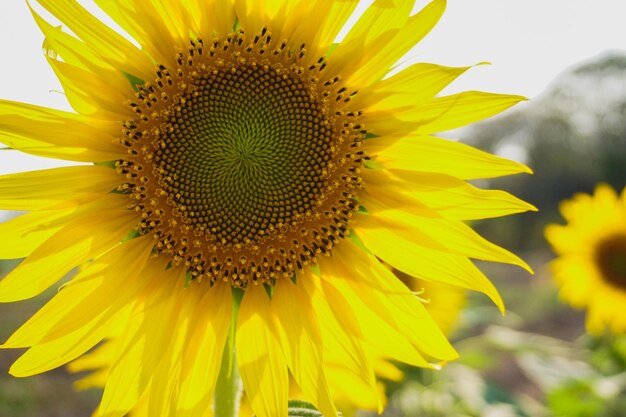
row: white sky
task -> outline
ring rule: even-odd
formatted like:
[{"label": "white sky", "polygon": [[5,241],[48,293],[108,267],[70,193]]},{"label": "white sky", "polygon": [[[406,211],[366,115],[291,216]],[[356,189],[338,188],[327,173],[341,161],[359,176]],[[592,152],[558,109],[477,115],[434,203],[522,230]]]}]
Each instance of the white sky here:
[{"label": "white sky", "polygon": [[[626,0],[449,0],[447,10],[440,23],[426,39],[412,51],[409,61],[414,62],[433,62],[446,65],[467,65],[489,60],[494,65],[475,68],[454,84],[452,91],[471,89],[522,94],[532,98],[541,93],[551,80],[571,64],[593,57],[609,49],[626,49]],[[68,108],[58,82],[47,65],[41,51],[43,38],[30,15],[25,0],[0,0],[0,98],[33,103],[59,108]],[[12,151],[0,151],[0,173],[58,165],[57,161],[43,161],[20,155]],[[428,0],[418,0],[416,8],[427,4]],[[372,0],[365,0],[364,7]]]}]

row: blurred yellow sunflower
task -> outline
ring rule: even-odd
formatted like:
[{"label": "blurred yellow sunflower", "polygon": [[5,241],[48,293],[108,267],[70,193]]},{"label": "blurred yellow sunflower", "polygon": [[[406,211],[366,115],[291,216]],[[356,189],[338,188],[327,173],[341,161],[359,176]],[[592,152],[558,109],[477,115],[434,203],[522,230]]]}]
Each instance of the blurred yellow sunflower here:
[{"label": "blurred yellow sunflower", "polygon": [[562,298],[575,308],[587,309],[586,325],[589,332],[599,334],[606,330],[618,333],[626,332],[626,318],[621,314],[626,303],[626,191],[620,196],[607,184],[599,184],[592,195],[581,193],[560,204],[560,212],[567,223],[563,225],[551,224],[546,227],[545,235],[558,257],[551,264],[552,275],[559,286]]},{"label": "blurred yellow sunflower", "polygon": [[77,0],[36,0],[65,27],[54,26],[32,11],[46,38],[46,57],[60,80],[74,113],[0,100],[0,141],[18,151],[92,164],[9,175],[0,178],[0,208],[28,212],[0,226],[0,258],[27,258],[0,283],[0,302],[10,302],[35,297],[79,265],[81,270],[56,296],[8,339],[3,348],[30,348],[10,368],[14,376],[26,376],[50,370],[77,358],[118,330],[121,338],[112,356],[99,414],[106,417],[122,416],[142,401],[147,401],[151,415],[200,416],[211,406],[224,351],[236,350],[236,360],[251,406],[258,417],[286,417],[290,373],[302,392],[326,417],[338,415],[332,399],[345,382],[326,371],[325,362],[336,361],[365,384],[372,398],[378,396],[373,361],[380,356],[417,366],[430,367],[458,356],[417,297],[380,260],[411,276],[484,292],[502,309],[499,293],[469,258],[528,266],[518,257],[478,236],[464,221],[525,212],[533,207],[502,191],[478,189],[464,180],[530,172],[525,166],[431,135],[493,116],[520,101],[522,97],[478,92],[436,96],[447,85],[468,69],[417,63],[385,79],[392,66],[436,25],[447,2],[436,0],[412,16],[413,0],[375,0],[339,44],[333,42],[356,6],[357,0],[222,0],[94,0],[136,43],[132,43],[92,15]]}]

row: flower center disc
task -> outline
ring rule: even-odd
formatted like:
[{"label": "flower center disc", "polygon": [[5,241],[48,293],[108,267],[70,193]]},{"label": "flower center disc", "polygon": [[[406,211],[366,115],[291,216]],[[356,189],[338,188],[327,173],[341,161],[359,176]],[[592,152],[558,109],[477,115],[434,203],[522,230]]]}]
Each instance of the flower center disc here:
[{"label": "flower center disc", "polygon": [[327,117],[300,79],[288,76],[284,78],[272,68],[254,68],[248,65],[219,71],[215,74],[207,74],[197,79],[198,95],[189,98],[173,116],[172,131],[155,158],[164,178],[176,178],[165,185],[166,193],[179,197],[175,200],[190,224],[196,229],[207,230],[218,240],[226,244],[242,244],[248,241],[258,241],[273,228],[279,228],[314,209],[318,198],[328,186],[328,166],[332,158],[332,151],[328,145],[332,143],[333,133]]},{"label": "flower center disc", "polygon": [[604,279],[614,286],[626,290],[626,235],[616,235],[600,242],[597,246],[595,252],[595,261],[602,274]]},{"label": "flower center disc", "polygon": [[344,110],[351,97],[338,77],[325,74],[326,63],[322,57],[313,64],[305,64],[305,47],[290,48],[287,42],[275,43],[266,29],[249,41],[242,31],[214,41],[208,49],[201,40],[192,43],[188,51],[177,55],[178,66],[172,71],[161,65],[154,83],[141,86],[130,105],[138,117],[125,122],[123,144],[129,148],[129,158],[118,162],[117,169],[127,180],[119,189],[131,195],[130,208],[142,214],[137,229],[142,234],[153,234],[156,238],[155,253],[171,255],[173,264],[185,263],[192,279],[223,280],[244,288],[249,281],[264,282],[280,277],[291,277],[295,271],[313,263],[320,254],[328,254],[335,243],[346,236],[349,219],[358,206],[355,193],[360,186],[359,169],[366,157],[358,148],[366,132],[358,122],[359,114]]}]

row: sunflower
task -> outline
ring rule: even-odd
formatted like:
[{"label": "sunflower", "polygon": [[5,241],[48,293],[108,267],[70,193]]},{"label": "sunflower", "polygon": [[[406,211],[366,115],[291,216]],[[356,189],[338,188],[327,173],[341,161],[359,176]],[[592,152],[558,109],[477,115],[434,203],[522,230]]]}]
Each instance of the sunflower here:
[{"label": "sunflower", "polygon": [[621,314],[626,303],[626,190],[619,197],[609,185],[599,184],[592,195],[581,193],[560,204],[560,211],[567,224],[563,225],[551,224],[546,227],[545,236],[558,256],[551,264],[552,275],[559,286],[562,298],[575,308],[587,309],[586,327],[590,333],[600,334],[607,329],[616,333],[623,333],[626,329],[626,318]]},{"label": "sunflower", "polygon": [[326,416],[337,416],[333,395],[343,389],[343,381],[326,370],[326,363],[339,363],[364,386],[372,399],[378,396],[373,361],[380,357],[422,367],[435,367],[458,356],[419,299],[382,262],[412,277],[482,291],[502,309],[501,296],[469,258],[528,266],[518,257],[478,236],[464,221],[525,212],[533,207],[500,190],[481,190],[465,181],[528,172],[527,167],[433,135],[498,114],[524,98],[473,91],[440,97],[436,94],[468,69],[417,63],[389,77],[390,68],[436,24],[447,2],[436,0],[412,16],[413,1],[375,0],[339,44],[333,42],[357,5],[357,0],[222,0],[94,0],[97,5],[133,39],[133,43],[93,16],[75,0],[36,0],[65,25],[59,28],[32,11],[45,37],[46,57],[61,82],[73,113],[6,101],[0,101],[0,140],[14,150],[89,164],[0,177],[0,208],[27,212],[1,226],[0,258],[26,258],[0,282],[0,302],[11,302],[35,297],[80,265],[80,271],[38,312],[10,337],[3,348],[29,348],[11,367],[10,374],[22,377],[47,371],[76,359],[119,330],[121,339],[112,356],[99,413],[108,417],[124,415],[141,401],[147,401],[151,415],[199,416],[208,410],[221,383],[218,374],[238,369],[252,407],[258,417],[286,417],[290,374],[304,394]]}]

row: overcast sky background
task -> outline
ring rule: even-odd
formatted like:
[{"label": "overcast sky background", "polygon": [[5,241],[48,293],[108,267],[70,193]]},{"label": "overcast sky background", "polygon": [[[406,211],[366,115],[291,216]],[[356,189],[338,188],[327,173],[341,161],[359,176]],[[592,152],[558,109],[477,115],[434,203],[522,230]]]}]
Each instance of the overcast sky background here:
[{"label": "overcast sky background", "polygon": [[[610,49],[626,49],[626,0],[449,0],[447,10],[439,24],[424,41],[411,51],[406,62],[431,62],[459,67],[489,60],[493,65],[475,68],[454,84],[447,92],[453,92],[471,89],[520,94],[533,98],[540,94],[554,78],[572,64],[592,58]],[[64,109],[69,109],[57,80],[44,59],[41,48],[43,38],[31,17],[25,0],[0,0],[0,98],[32,103]],[[25,156],[13,151],[0,151],[0,174],[59,165],[57,161]],[[427,4],[428,0],[417,0],[416,10]],[[359,6],[361,11],[373,1],[366,0]],[[84,2],[90,10],[96,10],[89,0]]]}]

